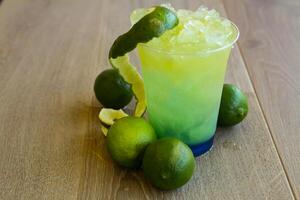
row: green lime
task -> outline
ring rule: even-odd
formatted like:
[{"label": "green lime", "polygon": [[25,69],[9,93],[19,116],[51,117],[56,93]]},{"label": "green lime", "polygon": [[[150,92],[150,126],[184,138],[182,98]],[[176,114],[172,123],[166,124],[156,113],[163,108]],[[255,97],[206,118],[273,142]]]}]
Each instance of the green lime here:
[{"label": "green lime", "polygon": [[140,166],[144,152],[147,146],[152,142],[156,140],[156,135],[152,127],[147,121],[142,118],[128,116],[120,119],[115,122],[111,127],[108,132],[107,137],[108,150],[112,157],[116,162],[122,166],[130,168],[135,168]]},{"label": "green lime", "polygon": [[104,70],[101,74],[99,74],[95,81],[94,87],[94,91],[97,98],[103,106],[109,108],[118,109],[122,108],[128,104],[131,100],[133,96],[131,88],[131,85],[124,81],[123,77],[119,74],[118,70],[114,69]]},{"label": "green lime", "polygon": [[188,146],[179,140],[174,138],[164,138],[159,140],[158,140],[148,146],[145,152],[143,160],[143,170],[146,178],[155,186],[161,189],[175,189],[182,186],[189,181],[192,176],[195,166],[195,160],[192,152]]},{"label": "green lime", "polygon": [[224,84],[223,89],[220,107],[218,121],[218,125],[221,126],[232,126],[237,124],[243,120],[246,116],[248,112],[248,101],[246,96],[240,89],[235,86],[231,84]]}]

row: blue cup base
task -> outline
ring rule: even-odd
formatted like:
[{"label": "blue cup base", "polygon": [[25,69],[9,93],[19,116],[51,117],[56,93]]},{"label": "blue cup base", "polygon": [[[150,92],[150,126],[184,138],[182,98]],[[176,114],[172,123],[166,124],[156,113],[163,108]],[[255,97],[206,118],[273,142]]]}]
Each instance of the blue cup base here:
[{"label": "blue cup base", "polygon": [[197,145],[193,145],[189,146],[191,149],[195,157],[197,157],[207,152],[212,148],[214,139],[214,136],[205,142]]}]

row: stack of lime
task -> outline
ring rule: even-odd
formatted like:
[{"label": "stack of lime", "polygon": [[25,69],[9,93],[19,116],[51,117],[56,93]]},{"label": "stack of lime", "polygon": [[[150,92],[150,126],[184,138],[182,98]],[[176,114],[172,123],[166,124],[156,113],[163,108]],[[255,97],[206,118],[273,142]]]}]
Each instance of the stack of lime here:
[{"label": "stack of lime", "polygon": [[192,152],[188,146],[179,140],[174,138],[165,138],[158,140],[156,139],[156,135],[150,124],[142,118],[128,116],[118,120],[112,125],[108,132],[107,139],[107,144],[109,152],[114,160],[121,166],[131,168],[137,168],[141,166],[147,179],[155,186],[161,189],[175,189],[185,184],[192,176],[195,166],[195,160]]}]

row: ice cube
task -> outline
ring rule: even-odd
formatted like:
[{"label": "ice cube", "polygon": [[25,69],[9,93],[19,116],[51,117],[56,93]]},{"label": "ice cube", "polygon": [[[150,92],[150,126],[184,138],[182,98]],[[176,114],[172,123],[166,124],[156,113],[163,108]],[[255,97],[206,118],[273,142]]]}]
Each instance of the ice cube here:
[{"label": "ice cube", "polygon": [[200,13],[205,14],[208,12],[208,8],[206,6],[202,5],[194,12],[198,14]]},{"label": "ice cube", "polygon": [[178,17],[182,19],[189,18],[193,15],[193,12],[189,10],[181,9],[180,8],[177,12]]},{"label": "ice cube", "polygon": [[213,18],[219,18],[220,16],[218,12],[216,10],[212,9],[213,10],[209,10],[207,14],[209,16]]},{"label": "ice cube", "polygon": [[221,23],[222,25],[223,26],[227,28],[231,28],[231,22],[229,20],[225,19],[224,20],[223,19]]}]

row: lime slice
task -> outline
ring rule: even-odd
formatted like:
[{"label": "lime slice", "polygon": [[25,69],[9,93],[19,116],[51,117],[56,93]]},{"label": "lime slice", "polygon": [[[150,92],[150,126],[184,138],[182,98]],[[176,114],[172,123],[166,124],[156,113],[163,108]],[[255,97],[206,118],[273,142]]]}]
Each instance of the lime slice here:
[{"label": "lime slice", "polygon": [[[117,38],[114,42],[109,52],[109,58],[111,65],[115,68],[119,70],[120,74],[124,79],[127,82],[132,85],[132,90],[137,101],[134,113],[135,117],[141,117],[145,113],[146,107],[145,93],[144,88],[144,84],[142,79],[136,68],[130,63],[128,53],[134,49],[138,43],[145,43],[149,41],[155,37],[160,37],[164,32],[173,28],[178,25],[178,19],[176,13],[169,9],[161,6],[156,6],[158,7],[151,8],[145,13],[144,17],[141,11],[141,18],[132,26],[130,30]],[[114,119],[116,110],[110,109],[109,110],[101,111],[99,115],[102,123],[106,124],[105,122],[113,123],[115,119]],[[103,127],[103,131],[108,128]],[[122,112],[124,111],[117,110],[117,112]],[[106,115],[103,119],[102,115]]]},{"label": "lime slice", "polygon": [[103,108],[100,112],[99,114],[99,118],[101,122],[101,129],[104,135],[107,136],[108,130],[110,126],[114,124],[115,121],[124,117],[128,116],[124,111],[120,109],[121,110],[116,110],[107,108]]},{"label": "lime slice", "polygon": [[121,118],[128,116],[124,111],[120,109],[121,110],[107,109],[109,108],[104,108],[100,111],[99,116],[99,118],[101,122],[105,125],[109,126],[113,125],[115,121]]}]

